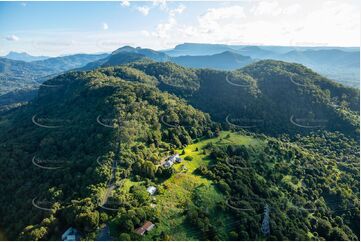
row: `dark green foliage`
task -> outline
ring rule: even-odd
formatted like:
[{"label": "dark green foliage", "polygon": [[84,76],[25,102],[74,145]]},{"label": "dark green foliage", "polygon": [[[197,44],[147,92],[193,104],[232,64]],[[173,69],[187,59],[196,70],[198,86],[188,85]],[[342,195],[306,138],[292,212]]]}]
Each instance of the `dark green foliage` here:
[{"label": "dark green foliage", "polygon": [[[311,149],[306,152],[300,147],[269,138],[265,146],[256,150],[249,147],[224,145],[220,146],[209,145],[205,147],[210,153],[210,157],[216,163],[208,168],[200,167],[196,172],[217,182],[218,188],[228,196],[226,203],[227,207],[241,222],[241,231],[238,235],[240,240],[248,239],[255,240],[259,238],[259,232],[253,233],[259,228],[265,204],[270,207],[270,219],[271,233],[269,238],[275,240],[310,240],[309,231],[315,235],[313,239],[340,240],[357,240],[359,233],[358,223],[360,214],[359,209],[359,176],[357,172],[359,165],[350,164],[342,158],[334,159],[332,149],[343,151],[343,146],[349,147],[348,159],[356,161],[359,155],[357,146],[347,146],[355,141],[337,133],[326,132],[317,135],[305,136],[301,139],[301,145],[309,144]],[[322,142],[322,138],[329,137],[333,140],[328,143]],[[342,146],[338,146],[336,136],[344,141]]]},{"label": "dark green foliage", "polygon": [[[74,226],[83,233],[94,232],[99,224],[98,200],[111,174],[110,167],[113,159],[120,160],[117,177],[122,178],[127,176],[133,179],[138,174],[141,180],[147,177],[153,179],[158,175],[156,167],[165,149],[177,148],[190,143],[193,139],[203,136],[205,131],[211,128],[209,116],[193,108],[177,97],[164,93],[146,83],[153,80],[140,72],[129,68],[113,69],[109,68],[91,72],[76,72],[62,75],[46,83],[50,85],[58,85],[58,88],[40,87],[38,97],[28,105],[8,114],[1,116],[0,153],[1,178],[0,191],[10,196],[1,196],[0,203],[1,226],[5,225],[9,238],[16,238],[23,231],[23,238],[37,238],[41,236],[45,239],[59,239],[60,234],[70,226]],[[53,206],[57,224],[53,226],[46,226],[47,233],[36,225],[48,217],[47,213],[32,206],[32,201],[35,197],[41,202],[46,200],[47,206]],[[51,170],[42,169],[31,163],[34,156],[41,160],[55,161],[61,164],[61,169]],[[144,187],[133,190],[136,207],[146,202],[148,194]],[[103,126],[96,122],[99,115],[101,120],[110,125],[117,117],[121,117],[121,125],[111,129]],[[179,125],[170,127],[161,122],[162,115],[170,121],[175,118]],[[31,122],[35,115],[38,122],[51,126],[62,125],[58,128],[42,128]],[[78,210],[74,201],[84,201],[87,200],[86,211]],[[160,179],[167,178],[173,173],[173,169],[164,169],[160,175]],[[119,138],[122,152],[120,157],[114,157]],[[135,78],[133,83],[125,81],[118,77]],[[13,195],[21,197],[18,201],[13,199]],[[32,224],[32,228],[25,231],[25,227]]]},{"label": "dark green foliage", "polygon": [[184,160],[191,161],[194,159],[190,156],[186,156],[184,159]]},{"label": "dark green foliage", "polygon": [[[263,239],[260,227],[263,217],[263,210],[266,203],[271,207],[270,220],[271,233],[268,239],[277,240],[343,239],[358,240],[359,234],[359,195],[358,144],[356,140],[358,135],[359,95],[354,89],[342,87],[299,65],[270,61],[262,61],[232,73],[212,70],[192,70],[170,63],[157,63],[143,60],[129,65],[101,68],[95,71],[66,73],[50,80],[45,84],[59,86],[55,88],[41,87],[37,97],[28,104],[0,116],[0,190],[2,195],[0,199],[0,224],[10,239],[39,240],[58,240],[61,233],[71,226],[75,227],[89,240],[94,239],[94,235],[101,223],[110,223],[117,239],[142,239],[133,231],[149,219],[156,224],[158,217],[150,205],[153,201],[146,188],[151,185],[158,185],[175,173],[174,168],[164,168],[160,163],[162,159],[198,139],[219,137],[222,125],[212,123],[210,116],[200,110],[208,112],[227,129],[238,130],[240,126],[256,124],[255,132],[280,135],[279,139],[267,137],[261,134],[254,135],[265,144],[257,148],[241,145],[226,145],[210,144],[202,149],[204,154],[208,154],[212,165],[199,167],[194,174],[203,176],[211,180],[223,194],[226,201],[216,205],[238,222],[230,227],[229,239],[248,240]],[[221,238],[217,226],[226,226],[213,223],[212,214],[203,205],[186,206],[187,221],[201,231],[202,239],[216,240]],[[289,122],[291,116],[328,119],[323,132],[312,132],[308,129],[300,129]],[[105,211],[99,207],[100,199],[106,192],[111,176],[116,188],[111,199],[118,206],[116,211]],[[34,156],[43,161],[55,161],[61,164],[61,169],[45,170],[33,165]],[[128,191],[123,191],[121,182],[126,178],[135,183]],[[31,205],[34,198],[47,206],[46,212]],[[225,79],[228,75],[238,86],[247,84],[248,88],[240,88],[227,84]],[[61,127],[47,129],[35,125],[32,121],[35,115],[39,124]],[[291,76],[303,86],[288,82]],[[109,126],[105,127],[98,123],[99,119]],[[169,239],[169,234],[161,234],[162,238]],[[192,156],[186,156],[184,160],[192,160]],[[236,116],[247,117],[247,122]],[[197,201],[197,195],[193,194],[192,200]],[[243,208],[238,211],[230,207]],[[113,162],[118,165],[112,169]]]}]

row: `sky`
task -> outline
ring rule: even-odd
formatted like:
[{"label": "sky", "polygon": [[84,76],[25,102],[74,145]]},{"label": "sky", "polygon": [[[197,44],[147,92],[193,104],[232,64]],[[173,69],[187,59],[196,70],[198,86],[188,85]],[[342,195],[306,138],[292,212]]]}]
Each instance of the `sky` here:
[{"label": "sky", "polygon": [[124,45],[138,46],[157,50],[174,48],[175,45],[187,42],[201,43],[297,46],[360,46],[360,10],[361,1],[355,0],[254,0],[232,1],[174,1],[156,0],[152,1],[75,2],[0,2],[0,55],[6,55],[9,51],[26,52],[33,55],[57,56],[78,53],[93,53],[110,52]]}]

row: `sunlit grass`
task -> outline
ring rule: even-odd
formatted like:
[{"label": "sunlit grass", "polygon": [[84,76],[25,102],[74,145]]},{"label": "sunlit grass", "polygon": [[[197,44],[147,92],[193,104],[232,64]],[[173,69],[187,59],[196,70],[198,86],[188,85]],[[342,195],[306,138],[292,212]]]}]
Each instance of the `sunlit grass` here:
[{"label": "sunlit grass", "polygon": [[[210,161],[207,154],[203,154],[204,147],[211,142],[215,145],[223,146],[228,144],[241,145],[260,145],[260,141],[250,136],[246,136],[226,131],[222,131],[219,137],[208,139],[204,139],[196,143],[189,145],[183,149],[177,150],[178,153],[181,154],[182,162],[174,165],[176,172],[172,177],[163,182],[162,187],[156,197],[156,207],[160,222],[156,224],[156,228],[148,234],[143,237],[144,240],[151,240],[153,235],[164,233],[170,236],[171,240],[201,240],[201,234],[199,230],[187,224],[185,210],[188,203],[193,204],[192,193],[195,192],[201,204],[202,208],[206,209],[217,222],[222,222],[225,224],[232,219],[230,215],[219,212],[215,207],[217,203],[226,199],[224,195],[218,190],[212,181],[200,176],[193,174],[195,170],[202,165],[207,165]],[[221,234],[227,238],[229,232],[233,226],[224,226],[219,228]],[[193,160],[190,161],[183,159],[189,155]],[[129,185],[125,184],[126,188]]]}]

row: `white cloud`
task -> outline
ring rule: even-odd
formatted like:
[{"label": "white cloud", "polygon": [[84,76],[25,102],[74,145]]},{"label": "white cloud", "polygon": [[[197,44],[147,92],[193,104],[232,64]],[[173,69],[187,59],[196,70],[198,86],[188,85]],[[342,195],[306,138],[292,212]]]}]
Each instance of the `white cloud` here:
[{"label": "white cloud", "polygon": [[145,16],[147,16],[149,14],[150,8],[146,6],[141,6],[136,8],[138,9],[137,10],[142,14]]},{"label": "white cloud", "polygon": [[159,6],[161,10],[166,10],[167,8],[167,1],[165,0],[153,0],[153,5],[155,6]]},{"label": "white cloud", "polygon": [[169,10],[169,15],[171,16],[175,16],[177,14],[181,14],[185,11],[186,7],[185,5],[181,4],[179,4],[177,8]]},{"label": "white cloud", "polygon": [[360,38],[360,16],[353,2],[346,0],[342,3],[334,1],[325,1],[315,2],[311,0],[296,0],[292,2],[281,0],[278,1],[254,2],[250,6],[240,4],[207,9],[203,14],[199,15],[196,22],[191,24],[182,24],[181,19],[175,19],[174,12],[169,11],[169,16],[167,21],[158,24],[152,35],[161,43],[164,48],[170,48],[169,44],[173,41],[180,43],[185,42],[202,42],[215,43],[238,44],[293,45],[306,45],[359,46]]},{"label": "white cloud", "polygon": [[282,13],[282,10],[279,5],[277,1],[262,1],[252,8],[250,12],[257,16],[262,15],[271,15],[276,16]]},{"label": "white cloud", "polygon": [[[144,27],[127,32],[109,28],[113,31],[75,32],[68,32],[53,30],[53,33],[39,31],[39,32],[30,31],[31,35],[27,32],[13,32],[22,38],[15,37],[3,35],[1,38],[11,41],[1,46],[3,52],[7,52],[11,50],[29,50],[38,55],[54,55],[76,53],[85,53],[101,51],[112,51],[124,45],[140,46],[149,48],[160,49],[173,47],[177,44],[185,42],[239,44],[288,45],[317,45],[344,46],[360,46],[360,25],[359,4],[351,0],[336,1],[324,0],[317,1],[311,0],[277,0],[278,6],[282,11],[275,10],[278,16],[263,9],[262,15],[256,15],[254,11],[260,3],[259,1],[230,3],[199,11],[198,16],[192,16],[191,20],[187,15],[180,15],[186,11],[176,3],[168,4],[168,8],[159,16],[168,16],[158,21],[153,29]],[[132,10],[137,10],[138,5],[148,7],[147,15],[152,9],[156,13],[157,6],[148,3],[139,5],[131,4]],[[71,40],[75,42],[53,43],[59,40]],[[189,7],[185,1],[183,5]],[[102,28],[102,21],[98,27]]]},{"label": "white cloud", "polygon": [[6,36],[5,39],[9,41],[18,41],[19,39],[19,37],[15,35],[9,35],[11,36]]},{"label": "white cloud", "polygon": [[[337,1],[326,1],[317,10],[312,12],[306,16],[302,21],[298,21],[291,27],[293,42],[304,43],[329,43],[329,45],[346,45],[360,46],[360,19],[359,10],[347,2],[341,3]],[[298,26],[299,31],[292,31]]]},{"label": "white cloud", "polygon": [[282,12],[283,14],[290,15],[296,14],[297,12],[301,10],[301,5],[299,4],[294,4],[290,6],[287,6],[289,7],[283,9]]},{"label": "white cloud", "polygon": [[26,2],[22,2],[21,5],[21,6],[26,7],[27,5],[27,3]]},{"label": "white cloud", "polygon": [[175,19],[176,18],[170,17],[167,22],[158,24],[156,28],[156,31],[152,33],[153,35],[154,36],[158,38],[163,41],[167,41],[168,39],[174,37],[169,34],[169,33],[172,29],[172,28],[176,26],[177,23]]},{"label": "white cloud", "polygon": [[[235,5],[235,6],[208,9],[206,13],[202,15],[198,18],[198,28],[199,32],[204,33],[218,33],[222,34],[229,28],[238,28],[235,26],[241,25],[245,20],[246,15],[245,15],[243,7]],[[236,29],[232,30],[231,32],[235,31]]]},{"label": "white cloud", "polygon": [[255,6],[251,8],[250,12],[257,16],[265,15],[278,16],[283,14],[287,15],[291,15],[296,13],[300,9],[300,5],[298,4],[294,4],[287,6],[283,6],[277,1],[261,1]]},{"label": "white cloud", "polygon": [[108,24],[104,22],[103,24],[102,22],[102,26],[103,30],[107,30],[109,28]]},{"label": "white cloud", "polygon": [[127,0],[123,0],[122,2],[121,0],[121,5],[125,7],[129,7],[130,6],[130,2]]}]

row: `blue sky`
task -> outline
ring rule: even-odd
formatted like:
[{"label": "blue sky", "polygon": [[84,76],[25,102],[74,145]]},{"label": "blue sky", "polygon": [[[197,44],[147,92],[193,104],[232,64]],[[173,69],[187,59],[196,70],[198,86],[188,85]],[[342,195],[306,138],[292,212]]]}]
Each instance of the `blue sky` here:
[{"label": "blue sky", "polygon": [[228,2],[212,1],[185,2],[157,0],[144,2],[123,1],[115,2],[0,2],[0,55],[4,55],[11,50],[18,51],[25,51],[34,55],[49,55],[54,56],[75,53],[87,53],[108,52],[116,49],[123,45],[139,46],[160,49],[171,48],[180,43],[191,42],[234,44],[321,46],[359,46],[360,38],[360,17],[359,13],[360,3],[355,0],[334,1],[328,0],[313,1],[309,0],[276,0],[232,1]]}]

